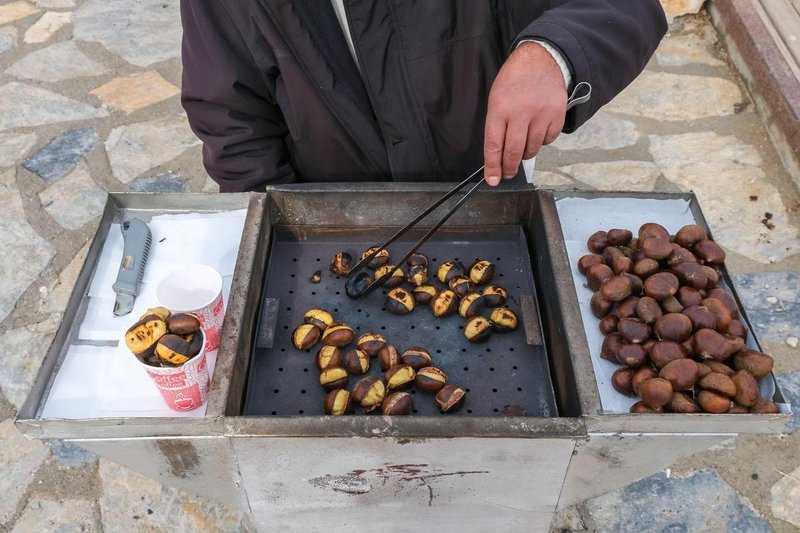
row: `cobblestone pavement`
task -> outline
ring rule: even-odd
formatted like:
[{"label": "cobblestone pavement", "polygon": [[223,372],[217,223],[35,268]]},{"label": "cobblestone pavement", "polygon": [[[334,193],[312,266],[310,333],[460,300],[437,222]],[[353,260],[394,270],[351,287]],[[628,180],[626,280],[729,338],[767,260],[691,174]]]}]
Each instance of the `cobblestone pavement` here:
[{"label": "cobblestone pavement", "polygon": [[[216,191],[201,167],[199,142],[187,127],[178,99],[180,76],[180,27],[176,0],[12,0],[0,4],[0,248],[0,353],[0,531],[88,530],[252,530],[253,519],[247,514],[169,487],[66,443],[29,441],[12,424],[62,316],[108,191]],[[638,80],[577,134],[562,137],[539,158],[538,182],[541,186],[590,190],[695,191],[715,235],[729,253],[729,268],[766,350],[776,358],[776,375],[788,401],[800,406],[800,227],[800,193],[783,168],[708,19],[701,15],[677,18],[653,61]],[[599,530],[689,530],[703,526],[742,531],[794,531],[800,524],[800,431],[781,435],[743,436],[677,462],[669,469],[561,512],[554,525],[565,530]]]}]

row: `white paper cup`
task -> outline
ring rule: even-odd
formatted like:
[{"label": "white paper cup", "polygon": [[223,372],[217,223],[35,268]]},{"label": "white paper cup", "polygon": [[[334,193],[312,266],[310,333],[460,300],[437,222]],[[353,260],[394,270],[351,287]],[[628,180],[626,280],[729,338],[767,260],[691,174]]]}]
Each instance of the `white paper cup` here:
[{"label": "white paper cup", "polygon": [[213,351],[219,347],[220,337],[220,332],[224,318],[222,293],[223,281],[221,274],[210,266],[197,264],[187,266],[176,270],[169,274],[160,281],[156,289],[157,298],[160,304],[173,312],[193,312],[199,316],[206,341],[204,347],[206,351]]},{"label": "white paper cup", "polygon": [[156,386],[168,407],[175,411],[191,411],[201,406],[206,402],[210,384],[210,379],[205,348],[201,348],[200,352],[194,357],[179,367],[154,367],[143,363],[136,358]]}]

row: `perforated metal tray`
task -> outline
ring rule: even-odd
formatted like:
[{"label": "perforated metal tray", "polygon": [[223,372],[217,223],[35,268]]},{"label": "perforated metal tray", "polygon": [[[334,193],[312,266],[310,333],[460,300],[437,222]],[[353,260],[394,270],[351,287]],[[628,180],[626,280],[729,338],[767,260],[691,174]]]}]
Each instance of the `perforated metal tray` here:
[{"label": "perforated metal tray", "polygon": [[[391,314],[383,306],[385,291],[375,291],[364,299],[352,300],[345,295],[344,279],[331,273],[328,264],[337,251],[347,251],[355,256],[393,233],[394,228],[278,226],[274,229],[262,299],[260,322],[251,363],[244,410],[245,415],[305,416],[322,415],[325,390],[320,387],[314,359],[320,344],[308,352],[299,351],[291,344],[291,334],[309,308],[322,307],[333,313],[337,321],[351,325],[358,334],[373,331],[381,333],[400,350],[416,345],[426,347],[433,355],[434,363],[447,373],[449,382],[459,384],[468,392],[465,404],[456,414],[460,416],[498,416],[505,405],[516,404],[525,408],[530,416],[556,417],[557,411],[538,315],[530,258],[522,226],[443,228],[420,250],[430,258],[431,282],[441,286],[434,276],[439,264],[448,260],[460,260],[467,266],[479,258],[491,259],[497,269],[494,281],[509,290],[508,307],[518,313],[521,325],[513,332],[493,334],[486,343],[472,344],[463,337],[463,318],[457,315],[437,319],[427,306],[419,306],[410,314],[403,316]],[[415,412],[421,415],[438,415],[439,411],[433,396],[413,388]],[[389,248],[397,258],[420,237],[413,231]],[[368,375],[382,375],[378,359],[373,358]],[[322,270],[322,281],[315,285],[309,279],[316,270]],[[350,391],[360,376],[351,376],[347,387]]]}]

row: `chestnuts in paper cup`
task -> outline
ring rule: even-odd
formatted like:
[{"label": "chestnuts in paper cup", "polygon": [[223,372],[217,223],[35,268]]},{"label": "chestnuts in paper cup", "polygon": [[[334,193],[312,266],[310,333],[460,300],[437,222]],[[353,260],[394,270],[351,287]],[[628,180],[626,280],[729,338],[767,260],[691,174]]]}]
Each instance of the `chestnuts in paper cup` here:
[{"label": "chestnuts in paper cup", "polygon": [[173,312],[192,312],[199,316],[206,341],[204,347],[206,351],[212,351],[218,349],[220,340],[220,333],[224,317],[224,311],[222,291],[223,281],[221,274],[210,266],[197,264],[183,267],[176,270],[164,277],[158,284],[156,291],[159,303]]},{"label": "chestnuts in paper cup", "polygon": [[[205,347],[203,347],[198,354],[179,366],[166,366],[156,367],[148,365],[139,361],[139,363],[153,381],[169,408],[175,411],[191,411],[201,406],[206,402],[210,385],[210,380]],[[204,336],[202,328],[199,333]]]}]

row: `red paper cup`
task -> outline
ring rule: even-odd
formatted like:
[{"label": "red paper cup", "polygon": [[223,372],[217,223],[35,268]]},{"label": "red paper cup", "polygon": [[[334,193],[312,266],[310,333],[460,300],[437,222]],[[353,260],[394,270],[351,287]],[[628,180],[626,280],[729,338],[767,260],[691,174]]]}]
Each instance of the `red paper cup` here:
[{"label": "red paper cup", "polygon": [[203,405],[207,399],[210,382],[205,347],[197,355],[179,367],[155,367],[140,363],[155,384],[169,408],[175,411],[191,411]]},{"label": "red paper cup", "polygon": [[158,299],[160,304],[173,312],[192,312],[198,315],[201,321],[201,326],[205,335],[205,351],[212,351],[218,349],[220,340],[220,332],[224,317],[222,291],[223,282],[221,274],[213,268],[206,265],[191,265],[179,269],[169,274],[159,282],[156,290]]}]

